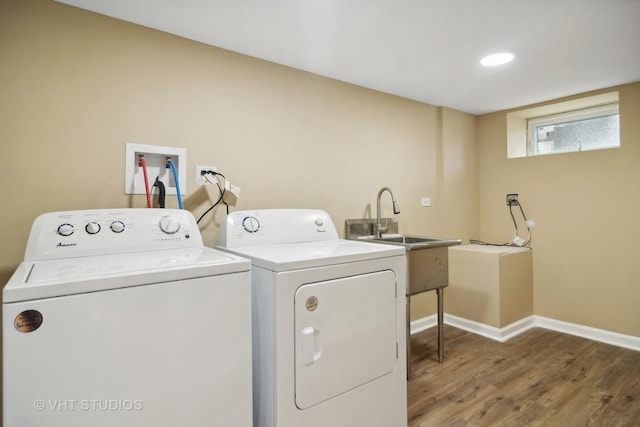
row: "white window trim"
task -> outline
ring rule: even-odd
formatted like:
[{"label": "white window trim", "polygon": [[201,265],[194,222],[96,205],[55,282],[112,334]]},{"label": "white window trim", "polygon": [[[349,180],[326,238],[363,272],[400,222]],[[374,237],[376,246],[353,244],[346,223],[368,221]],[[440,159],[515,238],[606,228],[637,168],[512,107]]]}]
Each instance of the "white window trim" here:
[{"label": "white window trim", "polygon": [[567,120],[554,120],[550,123],[567,122],[573,120],[578,120],[581,111],[585,111],[592,108],[606,108],[611,105],[615,104],[617,109],[619,94],[617,91],[557,103],[539,106],[507,113],[507,154],[508,158],[515,158],[532,156],[528,149],[531,138],[529,132],[528,122],[540,119],[540,120],[563,114],[570,114],[575,111],[575,118]]},{"label": "white window trim", "polygon": [[527,118],[527,151],[528,155],[539,155],[538,148],[538,143],[535,128],[542,126],[546,126],[602,117],[607,116],[615,115],[619,114],[618,102],[614,102],[580,109],[541,117]]}]

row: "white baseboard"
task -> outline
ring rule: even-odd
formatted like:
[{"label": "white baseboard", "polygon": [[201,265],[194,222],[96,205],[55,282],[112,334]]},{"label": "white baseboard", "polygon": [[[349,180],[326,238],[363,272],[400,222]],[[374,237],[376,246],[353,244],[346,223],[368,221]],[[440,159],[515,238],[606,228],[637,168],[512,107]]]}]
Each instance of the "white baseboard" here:
[{"label": "white baseboard", "polygon": [[535,316],[535,326],[557,331],[617,346],[637,351],[640,351],[640,337],[632,336],[586,326],[556,320],[539,316]]},{"label": "white baseboard", "polygon": [[503,328],[498,328],[452,315],[447,315],[445,312],[444,319],[445,323],[458,328],[502,342],[504,342],[517,335],[535,326],[534,323],[534,316],[528,317],[513,323]]},{"label": "white baseboard", "polygon": [[423,331],[437,325],[437,314],[432,314],[434,315],[427,316],[410,322],[410,333],[415,334]]},{"label": "white baseboard", "polygon": [[[444,318],[444,323],[457,328],[498,341],[504,342],[534,327],[539,327],[573,335],[629,349],[640,351],[640,337],[631,336],[581,325],[560,321],[539,316],[530,316],[513,323],[502,328],[498,328],[445,313]],[[411,335],[437,325],[437,316],[434,314],[411,322]]]}]

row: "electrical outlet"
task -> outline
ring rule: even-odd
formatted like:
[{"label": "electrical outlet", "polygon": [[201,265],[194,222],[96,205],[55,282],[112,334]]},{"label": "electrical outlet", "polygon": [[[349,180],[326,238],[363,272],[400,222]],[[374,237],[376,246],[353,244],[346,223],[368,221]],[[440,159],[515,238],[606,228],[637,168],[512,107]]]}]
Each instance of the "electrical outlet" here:
[{"label": "electrical outlet", "polygon": [[195,170],[195,180],[198,185],[202,185],[209,184],[211,183],[207,181],[202,177],[209,171],[217,172],[217,167],[213,166],[210,166],[196,165]]},{"label": "electrical outlet", "polygon": [[177,186],[171,168],[167,168],[167,159],[170,158],[174,163],[178,177],[178,184],[180,188],[180,194],[185,195],[187,190],[186,185],[186,149],[182,148],[168,147],[131,143],[127,143],[125,157],[125,194],[146,194],[143,169],[139,165],[140,155],[143,155],[146,163],[149,187],[152,188],[156,178],[164,183],[166,194],[171,195],[177,195]]},{"label": "electrical outlet", "polygon": [[518,204],[518,195],[517,193],[513,193],[511,194],[507,194],[506,197],[506,202],[507,206],[517,206]]}]

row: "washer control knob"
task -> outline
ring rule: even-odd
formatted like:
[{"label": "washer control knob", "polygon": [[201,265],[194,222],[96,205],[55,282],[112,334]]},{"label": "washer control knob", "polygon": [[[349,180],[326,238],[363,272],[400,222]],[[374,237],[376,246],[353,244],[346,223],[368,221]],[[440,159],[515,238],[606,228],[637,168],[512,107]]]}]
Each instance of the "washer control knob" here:
[{"label": "washer control knob", "polygon": [[97,234],[101,229],[101,225],[96,222],[89,222],[85,227],[86,232],[89,234]]},{"label": "washer control knob", "polygon": [[162,217],[159,221],[159,226],[162,232],[166,234],[173,234],[177,233],[180,229],[181,224],[177,219],[169,215],[167,215]]},{"label": "washer control knob", "polygon": [[125,230],[125,226],[124,222],[120,221],[113,221],[110,226],[110,229],[115,233],[121,233]]},{"label": "washer control knob", "polygon": [[323,219],[321,217],[317,217],[314,222],[318,226],[322,226],[323,224]]},{"label": "washer control knob", "polygon": [[243,219],[242,224],[245,231],[249,233],[254,233],[258,232],[260,228],[260,224],[257,218],[256,218],[252,216],[248,216]]},{"label": "washer control knob", "polygon": [[66,223],[62,223],[64,224],[59,225],[57,229],[57,233],[62,236],[69,236],[73,234],[75,230],[75,228],[72,224]]}]

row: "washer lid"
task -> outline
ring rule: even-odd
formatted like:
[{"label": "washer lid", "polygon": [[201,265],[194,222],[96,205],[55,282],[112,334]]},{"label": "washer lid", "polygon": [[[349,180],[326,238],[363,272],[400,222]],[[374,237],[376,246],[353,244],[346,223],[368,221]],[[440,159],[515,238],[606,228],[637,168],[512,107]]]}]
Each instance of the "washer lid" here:
[{"label": "washer lid", "polygon": [[134,253],[72,258],[21,263],[3,290],[3,302],[5,303],[91,292],[127,287],[249,271],[250,267],[249,261],[211,248],[204,247],[178,250],[165,250]]},{"label": "washer lid", "polygon": [[292,243],[258,246],[252,246],[229,249],[219,248],[250,259],[253,265],[259,266],[272,271],[278,272],[317,267],[396,256],[405,256],[405,247],[350,240],[339,239],[323,241]]}]

